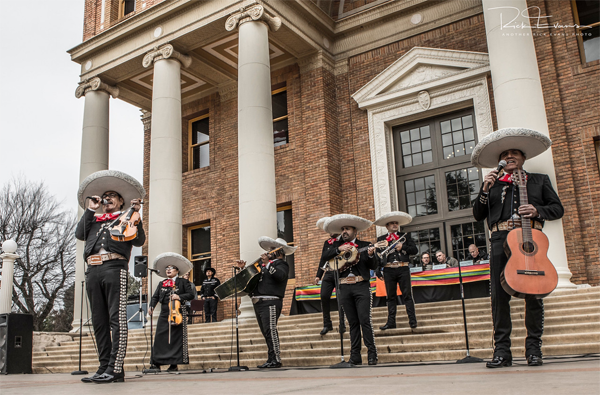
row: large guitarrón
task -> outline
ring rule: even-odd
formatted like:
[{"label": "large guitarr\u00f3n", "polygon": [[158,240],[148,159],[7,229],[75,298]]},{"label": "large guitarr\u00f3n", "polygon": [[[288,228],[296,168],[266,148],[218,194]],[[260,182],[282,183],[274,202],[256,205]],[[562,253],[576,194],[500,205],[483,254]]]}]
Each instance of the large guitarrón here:
[{"label": "large guitarr\u00f3n", "polygon": [[236,287],[237,285],[237,292],[238,296],[244,296],[250,294],[256,287],[260,278],[261,269],[260,262],[255,262],[242,270],[233,277],[227,280],[217,287],[215,289],[215,293],[220,300],[223,300],[234,296]]}]

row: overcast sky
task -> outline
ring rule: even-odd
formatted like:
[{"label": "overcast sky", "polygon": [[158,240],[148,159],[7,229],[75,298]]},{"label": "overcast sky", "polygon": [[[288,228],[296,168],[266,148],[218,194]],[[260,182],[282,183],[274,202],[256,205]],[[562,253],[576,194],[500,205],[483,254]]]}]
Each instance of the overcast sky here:
[{"label": "overcast sky", "polygon": [[[84,0],[34,0],[26,1],[0,0],[0,187],[14,177],[22,176],[31,181],[44,181],[51,191],[68,209],[77,210],[76,194],[78,186],[82,123],[84,98],[75,99],[75,91],[79,78],[80,66],[72,61],[66,51],[82,42]],[[121,170],[142,181],[143,149],[143,127],[138,109],[122,101],[110,98],[110,169]]]}]

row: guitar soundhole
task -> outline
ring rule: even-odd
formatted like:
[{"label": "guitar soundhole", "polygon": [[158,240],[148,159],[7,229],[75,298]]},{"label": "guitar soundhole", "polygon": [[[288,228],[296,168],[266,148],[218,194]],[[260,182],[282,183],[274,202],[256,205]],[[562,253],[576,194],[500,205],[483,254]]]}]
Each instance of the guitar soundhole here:
[{"label": "guitar soundhole", "polygon": [[524,252],[527,253],[533,253],[535,250],[535,244],[532,242],[524,242],[521,247]]},{"label": "guitar soundhole", "polygon": [[346,251],[343,256],[344,260],[347,260],[351,258],[352,256],[352,252],[350,251]]}]

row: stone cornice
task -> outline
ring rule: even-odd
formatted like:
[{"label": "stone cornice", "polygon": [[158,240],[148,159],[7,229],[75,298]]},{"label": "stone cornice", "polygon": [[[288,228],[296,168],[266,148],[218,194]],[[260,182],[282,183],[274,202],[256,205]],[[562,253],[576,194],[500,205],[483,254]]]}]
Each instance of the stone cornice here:
[{"label": "stone cornice", "polygon": [[141,109],[142,110],[140,110],[142,114],[140,118],[143,124],[144,130],[145,131],[147,131],[151,129],[151,123],[152,113],[149,111]]},{"label": "stone cornice", "polygon": [[298,64],[300,69],[300,73],[303,74],[311,71],[318,68],[322,67],[328,71],[333,73],[335,68],[335,64],[333,58],[329,55],[322,51],[303,57],[298,60]]},{"label": "stone cornice", "polygon": [[245,7],[241,7],[239,11],[229,16],[229,17],[226,21],[225,27],[227,31],[231,31],[246,22],[253,21],[263,21],[268,25],[273,32],[277,31],[281,26],[281,19],[276,16],[272,16],[266,13],[263,6],[259,4],[253,4]]},{"label": "stone cornice", "polygon": [[218,90],[221,102],[224,102],[232,99],[236,97],[237,97],[238,91],[238,85],[237,81],[232,81],[232,82],[218,86]]},{"label": "stone cornice", "polygon": [[182,54],[174,49],[174,48],[171,44],[167,44],[160,47],[155,47],[154,50],[149,52],[144,56],[142,64],[146,68],[153,64],[157,61],[164,59],[176,59],[186,68],[190,66],[192,62],[192,58],[190,56]]},{"label": "stone cornice", "polygon": [[95,77],[81,81],[76,89],[75,95],[77,99],[85,95],[85,94],[91,91],[104,91],[110,94],[113,98],[117,98],[119,95],[119,88],[117,87],[111,86],[101,81],[100,77]]}]

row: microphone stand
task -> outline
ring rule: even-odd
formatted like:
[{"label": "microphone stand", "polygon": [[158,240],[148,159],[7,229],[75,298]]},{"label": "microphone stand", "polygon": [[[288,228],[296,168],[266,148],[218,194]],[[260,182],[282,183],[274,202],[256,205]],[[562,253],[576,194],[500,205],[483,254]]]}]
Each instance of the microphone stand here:
[{"label": "microphone stand", "polygon": [[[145,374],[153,373],[155,374],[160,373],[160,369],[155,368],[153,356],[154,354],[153,329],[153,310],[150,314],[150,335],[151,347],[150,364],[150,368],[142,370],[142,373]],[[150,271],[148,278],[149,278],[149,289],[152,290],[152,272],[158,272],[158,270],[148,268],[147,270]],[[150,306],[151,298],[149,297],[150,291],[147,294],[147,306]]]},{"label": "microphone stand", "polygon": [[464,290],[462,278],[462,274],[460,261],[458,266],[459,272],[459,277],[460,287],[462,306],[464,325],[466,345],[466,357],[463,358],[456,361],[456,363],[474,363],[483,362],[483,359],[475,357],[470,356],[469,342],[468,337],[467,320],[466,315]]},{"label": "microphone stand", "polygon": [[341,302],[341,295],[339,277],[339,265],[338,258],[336,255],[335,260],[334,276],[336,288],[336,300],[338,304],[339,323],[338,328],[340,335],[341,358],[341,362],[340,362],[329,367],[333,369],[342,368],[351,368],[355,366],[349,362],[346,362],[344,356],[344,349],[343,334],[341,329],[343,322],[341,319],[342,314],[341,313],[343,308]]},{"label": "microphone stand", "polygon": [[235,313],[236,335],[236,342],[237,362],[237,366],[231,366],[227,371],[249,371],[249,368],[246,366],[240,366],[240,360],[239,337],[239,333],[238,310],[238,297],[237,280],[236,271],[241,269],[237,267],[233,267],[234,284],[235,304]]},{"label": "microphone stand", "polygon": [[81,295],[80,318],[80,323],[79,334],[80,338],[79,351],[79,361],[78,370],[76,371],[71,372],[71,375],[87,375],[88,371],[82,369],[82,336],[83,320],[82,313],[83,309],[84,287],[84,281],[81,281]]}]

